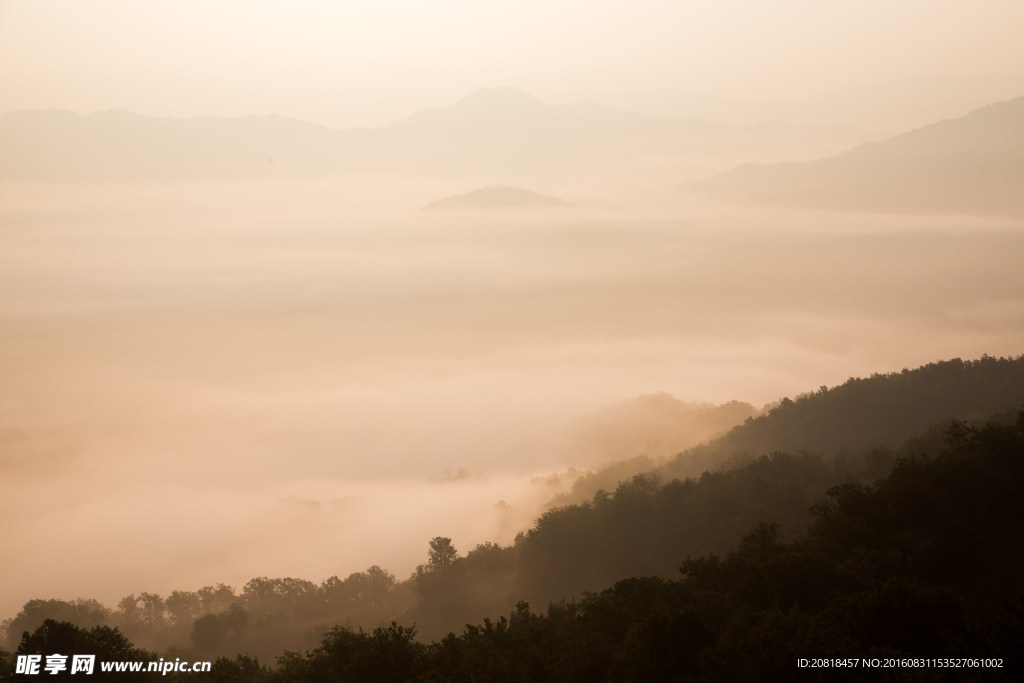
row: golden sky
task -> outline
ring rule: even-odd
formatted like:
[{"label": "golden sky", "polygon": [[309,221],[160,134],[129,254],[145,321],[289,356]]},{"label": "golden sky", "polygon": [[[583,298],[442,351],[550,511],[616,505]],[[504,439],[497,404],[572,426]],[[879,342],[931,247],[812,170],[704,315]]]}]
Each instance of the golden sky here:
[{"label": "golden sky", "polygon": [[54,107],[86,112],[118,107],[163,116],[282,114],[338,126],[381,124],[425,107],[446,104],[482,86],[518,86],[548,100],[571,100],[585,93],[690,91],[745,98],[801,97],[923,74],[953,77],[1022,71],[1024,47],[1018,35],[1024,23],[1024,4],[1017,0],[785,1],[766,3],[749,0],[640,0],[628,3],[597,0],[442,1],[406,0],[345,1],[157,0],[0,0],[0,110]]}]

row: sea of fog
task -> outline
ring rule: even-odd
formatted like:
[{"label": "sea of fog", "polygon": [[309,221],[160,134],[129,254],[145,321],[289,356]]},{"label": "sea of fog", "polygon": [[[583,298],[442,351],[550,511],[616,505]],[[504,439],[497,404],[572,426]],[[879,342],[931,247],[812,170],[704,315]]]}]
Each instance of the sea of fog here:
[{"label": "sea of fog", "polygon": [[239,587],[254,576],[296,576],[316,581],[380,565],[403,579],[425,558],[428,538],[449,535],[463,553],[483,541],[510,542],[559,488],[534,478],[593,462],[560,446],[559,435],[573,418],[632,396],[664,391],[686,401],[762,403],[874,372],[892,371],[949,358],[1024,352],[1024,226],[1021,221],[951,216],[840,214],[704,206],[672,191],[566,184],[531,189],[561,196],[574,205],[556,209],[427,211],[429,201],[473,187],[451,182],[365,178],[167,185],[0,185],[0,513],[6,556],[0,618],[11,616],[30,598],[96,597],[110,606],[129,592],[167,592],[223,582]]}]

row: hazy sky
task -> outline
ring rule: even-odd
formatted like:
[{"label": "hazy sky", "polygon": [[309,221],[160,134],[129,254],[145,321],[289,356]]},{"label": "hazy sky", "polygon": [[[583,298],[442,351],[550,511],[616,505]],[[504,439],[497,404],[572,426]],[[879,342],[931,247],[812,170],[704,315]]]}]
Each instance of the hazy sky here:
[{"label": "hazy sky", "polygon": [[1024,4],[1016,0],[906,0],[896,3],[873,0],[784,0],[768,3],[746,0],[639,0],[631,2],[592,0],[445,1],[405,0],[342,1],[166,0],[0,0],[0,110],[52,107],[86,111],[119,108],[166,116],[282,114],[338,126],[379,124],[428,106],[442,105],[485,85],[519,86],[549,100],[570,99],[583,92],[681,90],[748,98],[794,97],[921,74],[952,76],[1019,71],[1024,61]]}]

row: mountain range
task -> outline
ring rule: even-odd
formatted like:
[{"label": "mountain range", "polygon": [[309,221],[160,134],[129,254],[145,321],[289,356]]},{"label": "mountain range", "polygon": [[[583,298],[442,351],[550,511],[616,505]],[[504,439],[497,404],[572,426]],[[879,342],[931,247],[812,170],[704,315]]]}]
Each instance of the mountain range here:
[{"label": "mountain range", "polygon": [[748,126],[729,126],[696,119],[660,119],[610,109],[589,101],[551,105],[515,88],[485,88],[445,107],[425,110],[382,127],[340,130],[280,116],[178,119],[149,117],[117,109],[85,115],[59,110],[20,110],[0,115],[0,179],[26,181],[101,181],[334,176],[357,173],[391,173],[465,176],[552,173],[562,175],[598,172],[602,169],[683,168],[706,159],[719,168],[746,161],[792,159],[806,160],[745,164],[715,176],[687,182],[683,189],[728,203],[763,204],[860,211],[945,212],[1024,215],[1024,97],[997,103],[877,142],[862,143],[866,134],[852,129],[767,122]]},{"label": "mountain range", "polygon": [[327,176],[366,172],[478,174],[485,172],[529,172],[588,168],[595,162],[658,158],[674,160],[698,157],[724,157],[736,160],[778,158],[780,153],[808,158],[864,140],[865,134],[857,129],[768,123],[749,126],[729,126],[698,120],[664,120],[609,109],[587,100],[566,105],[546,103],[516,88],[484,88],[448,106],[422,111],[383,127],[339,130],[280,116],[173,118],[156,118],[116,109],[84,115],[61,110],[23,110],[0,115],[0,178],[12,180],[134,180],[227,177]]},{"label": "mountain range", "polygon": [[1024,96],[977,109],[960,118],[941,121],[879,142],[867,143],[836,155],[812,161],[793,163],[747,164],[720,175],[686,184],[683,188],[732,203],[771,204],[849,210],[915,212],[951,212],[1024,215]]}]

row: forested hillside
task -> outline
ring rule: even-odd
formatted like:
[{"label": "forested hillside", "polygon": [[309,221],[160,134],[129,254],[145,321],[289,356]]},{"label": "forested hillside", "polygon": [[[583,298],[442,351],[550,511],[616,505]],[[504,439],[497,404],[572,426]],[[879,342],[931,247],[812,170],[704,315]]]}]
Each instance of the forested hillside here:
[{"label": "forested hillside", "polygon": [[650,471],[664,481],[700,476],[703,471],[734,467],[754,457],[778,451],[822,454],[831,458],[875,447],[896,449],[908,439],[947,419],[978,420],[994,413],[1024,405],[1024,358],[995,358],[987,356],[977,360],[952,359],[897,373],[875,374],[867,378],[851,378],[844,384],[830,388],[825,386],[794,398],[783,398],[720,437],[685,450],[661,464],[643,456],[621,461],[578,477],[569,493],[556,497],[554,505],[588,502],[599,490],[611,490],[637,473]]},{"label": "forested hillside", "polygon": [[813,507],[814,523],[797,540],[784,541],[777,523],[763,522],[750,529],[733,553],[684,559],[677,579],[635,578],[618,582],[609,590],[555,603],[537,615],[522,603],[506,618],[471,627],[426,646],[414,642],[411,632],[392,627],[364,635],[336,628],[315,651],[282,658],[272,680],[307,681],[374,679],[371,663],[387,661],[402,668],[387,680],[579,681],[879,680],[879,670],[798,671],[798,658],[823,657],[870,659],[978,658],[988,663],[882,672],[884,680],[1020,680],[1019,635],[1024,627],[1024,595],[1018,578],[1024,567],[1024,412],[1020,412],[1015,424],[970,428],[961,422],[950,425],[946,449],[936,457],[912,456],[900,459],[890,475],[874,484],[849,484],[829,489],[827,500]]},{"label": "forested hillside", "polygon": [[[920,656],[966,652],[983,637],[1003,644],[996,619],[1017,619],[1020,613],[1001,606],[1002,596],[1016,599],[1013,584],[1021,569],[1021,451],[1024,399],[1024,359],[951,360],[891,375],[877,375],[788,400],[710,444],[687,451],[658,471],[636,476],[585,501],[548,510],[509,547],[486,542],[462,554],[446,536],[425,543],[425,562],[404,582],[380,567],[316,583],[299,578],[254,578],[240,592],[224,584],[162,596],[151,593],[129,594],[113,610],[93,600],[33,600],[4,625],[7,649],[14,650],[47,619],[70,622],[85,630],[117,625],[134,643],[151,651],[202,659],[242,653],[269,664],[285,649],[312,654],[286,657],[279,664],[290,680],[321,680],[323,664],[369,647],[399,647],[415,672],[452,672],[483,655],[477,648],[497,648],[481,667],[535,646],[520,666],[549,670],[590,671],[598,677],[642,680],[656,670],[709,675],[756,665],[753,653],[777,640],[790,651],[842,654],[891,651]],[[903,625],[883,632],[874,627],[881,605],[896,602]],[[561,659],[602,643],[618,643],[592,660],[596,669],[575,669],[583,664]],[[661,646],[685,632],[692,647],[663,652]],[[465,624],[512,613],[513,618],[462,631]],[[709,467],[696,476],[671,477],[700,463]],[[1008,654],[994,645],[985,654]],[[320,649],[321,636],[336,625]]]},{"label": "forested hillside", "polygon": [[[189,680],[292,682],[357,681],[634,681],[789,680],[874,679],[880,672],[864,669],[864,660],[941,660],[947,664],[890,672],[897,680],[1019,680],[1018,639],[1024,624],[1024,602],[1019,577],[1024,568],[1024,414],[1021,410],[1014,423],[971,427],[961,422],[951,422],[941,454],[902,457],[888,476],[873,484],[847,484],[829,489],[826,499],[812,507],[814,520],[807,532],[787,542],[776,522],[764,521],[748,529],[734,552],[683,558],[676,578],[639,577],[621,581],[606,590],[556,602],[536,612],[524,601],[499,618],[468,626],[428,644],[416,640],[416,628],[393,624],[369,630],[334,626],[314,649],[282,654],[271,668],[247,655],[217,659],[212,674],[189,674]],[[49,621],[19,639],[18,654],[98,651],[101,657],[155,659],[106,627],[83,628]],[[852,658],[858,670],[799,671],[797,660],[812,657]],[[433,554],[438,575],[458,571],[448,555]],[[971,665],[949,666],[954,658],[965,658]],[[10,666],[11,657],[0,652],[0,666]]]},{"label": "forested hillside", "polygon": [[[944,420],[978,420],[998,412],[1024,405],[1024,358],[995,358],[986,356],[976,360],[955,359],[928,364],[917,369],[850,379],[842,385],[830,388],[825,386],[792,399],[784,398],[723,436],[684,451],[655,471],[664,481],[698,475],[705,470],[738,464],[749,458],[778,451],[820,453],[830,457],[874,447],[897,448],[910,438]],[[607,484],[607,479],[597,475],[581,478],[575,494],[577,500],[585,500],[598,491],[594,484]]]}]

